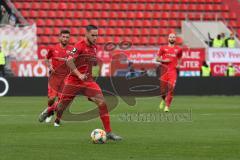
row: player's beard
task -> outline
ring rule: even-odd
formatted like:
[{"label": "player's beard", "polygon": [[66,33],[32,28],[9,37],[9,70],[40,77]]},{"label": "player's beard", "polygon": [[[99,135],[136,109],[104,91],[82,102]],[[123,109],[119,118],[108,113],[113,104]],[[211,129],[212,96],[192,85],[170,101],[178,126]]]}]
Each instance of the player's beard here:
[{"label": "player's beard", "polygon": [[90,45],[94,45],[96,43],[94,42],[93,42],[88,39],[87,40]]},{"label": "player's beard", "polygon": [[68,43],[66,42],[61,42],[61,45],[64,47],[66,47]]},{"label": "player's beard", "polygon": [[175,43],[175,41],[170,41],[169,39],[169,43],[172,45],[176,44]]}]

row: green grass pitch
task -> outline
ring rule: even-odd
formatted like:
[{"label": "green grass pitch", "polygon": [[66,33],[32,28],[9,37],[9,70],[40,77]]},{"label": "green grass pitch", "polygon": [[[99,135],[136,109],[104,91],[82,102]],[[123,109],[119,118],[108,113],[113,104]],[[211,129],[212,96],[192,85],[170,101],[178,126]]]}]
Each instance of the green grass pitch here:
[{"label": "green grass pitch", "polygon": [[[46,103],[46,97],[4,97],[0,98],[0,160],[76,160],[80,159],[87,160],[109,160],[161,160],[240,160],[240,96],[229,97],[225,96],[205,96],[201,97],[195,96],[176,96],[172,104],[171,113],[167,115],[158,110],[159,98],[138,98],[136,106],[132,107],[120,100],[119,106],[115,110],[111,112],[112,127],[114,132],[122,136],[124,140],[120,142],[108,142],[102,145],[98,144],[92,144],[90,141],[90,134],[93,129],[98,128],[102,128],[99,118],[84,122],[63,122],[62,126],[58,128],[53,127],[53,124],[40,124],[37,120],[38,114],[43,110]],[[92,107],[89,102],[82,98],[77,98],[71,109],[74,112],[81,112]],[[184,115],[181,119],[170,117],[174,115]],[[143,118],[150,113],[155,117],[147,119]],[[144,117],[136,118],[136,114]],[[162,118],[155,118],[160,115]]]}]

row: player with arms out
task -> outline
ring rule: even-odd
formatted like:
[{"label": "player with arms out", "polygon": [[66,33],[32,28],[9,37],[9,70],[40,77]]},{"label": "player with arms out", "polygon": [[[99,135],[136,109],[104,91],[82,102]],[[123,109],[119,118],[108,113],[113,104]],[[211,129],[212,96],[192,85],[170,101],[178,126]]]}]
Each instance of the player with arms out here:
[{"label": "player with arms out", "polygon": [[182,54],[182,49],[178,46],[175,45],[176,41],[176,36],[174,33],[170,33],[168,37],[168,45],[166,46],[162,46],[160,49],[156,59],[160,64],[160,88],[161,92],[162,100],[159,106],[160,109],[164,109],[165,113],[171,111],[169,110],[173,97],[174,90],[177,78],[177,71],[180,67]]},{"label": "player with arms out", "polygon": [[[59,36],[59,43],[53,46],[49,49],[45,59],[45,61],[49,69],[50,75],[53,83],[54,80],[54,84],[49,81],[48,84],[48,106],[45,110],[49,110],[50,113],[48,117],[46,118],[45,122],[50,122],[53,114],[54,114],[54,108],[56,107],[59,94],[60,89],[63,85],[66,72],[69,72],[69,69],[67,68],[63,70],[57,69],[65,63],[69,54],[73,48],[73,46],[70,46],[69,43],[70,35],[70,31],[68,30],[61,30]],[[38,121],[42,122],[44,121],[40,116]]]},{"label": "player with arms out", "polygon": [[[75,44],[75,48],[72,51],[72,55],[68,58],[67,62],[67,66],[71,69],[71,73],[65,79],[61,97],[59,103],[57,107],[56,119],[54,125],[55,126],[60,126],[60,121],[64,111],[71,103],[75,97],[79,94],[83,95],[93,102],[98,106],[100,117],[102,121],[104,127],[107,134],[107,138],[113,140],[120,140],[123,138],[112,133],[110,123],[110,118],[106,102],[105,101],[101,90],[98,84],[93,80],[92,73],[92,67],[97,65],[98,61],[96,57],[97,51],[96,41],[98,36],[98,28],[93,25],[87,25],[86,30],[85,39]],[[47,115],[45,111],[39,116],[42,116],[42,119],[46,119]]]}]

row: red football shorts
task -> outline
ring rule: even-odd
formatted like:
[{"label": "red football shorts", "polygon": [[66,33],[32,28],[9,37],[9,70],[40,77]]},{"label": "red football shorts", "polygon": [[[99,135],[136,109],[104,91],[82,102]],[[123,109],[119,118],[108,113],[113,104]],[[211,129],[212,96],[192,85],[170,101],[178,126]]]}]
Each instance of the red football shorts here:
[{"label": "red football shorts", "polygon": [[48,98],[51,99],[56,98],[54,97],[59,97],[59,95],[62,91],[62,88],[64,84],[64,76],[55,74],[53,74],[49,77],[48,86]]},{"label": "red football shorts", "polygon": [[60,100],[70,100],[74,99],[75,96],[80,95],[80,94],[85,96],[89,98],[94,97],[97,95],[102,95],[102,92],[100,87],[99,86],[95,81],[91,80],[86,81],[82,81],[76,78],[68,78],[70,77],[66,78],[64,84],[63,89],[61,93]]},{"label": "red football shorts", "polygon": [[166,66],[161,66],[161,68],[160,73],[161,71],[160,80],[160,86],[163,90],[167,89],[164,87],[166,87],[171,90],[173,90],[175,88],[177,77],[177,73],[176,69],[171,69],[164,67]]}]

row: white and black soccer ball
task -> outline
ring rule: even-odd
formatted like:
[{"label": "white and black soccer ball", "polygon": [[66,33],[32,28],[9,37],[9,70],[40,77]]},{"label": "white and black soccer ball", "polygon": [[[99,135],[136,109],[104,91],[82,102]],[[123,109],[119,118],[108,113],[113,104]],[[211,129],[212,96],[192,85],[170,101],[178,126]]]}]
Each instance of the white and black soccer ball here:
[{"label": "white and black soccer ball", "polygon": [[91,139],[93,143],[98,144],[102,144],[106,143],[107,138],[106,133],[104,130],[100,129],[94,129],[91,133]]}]

